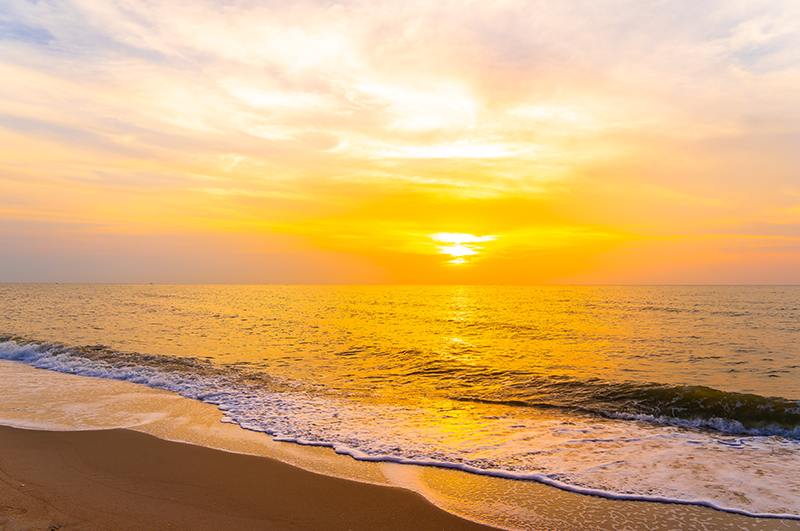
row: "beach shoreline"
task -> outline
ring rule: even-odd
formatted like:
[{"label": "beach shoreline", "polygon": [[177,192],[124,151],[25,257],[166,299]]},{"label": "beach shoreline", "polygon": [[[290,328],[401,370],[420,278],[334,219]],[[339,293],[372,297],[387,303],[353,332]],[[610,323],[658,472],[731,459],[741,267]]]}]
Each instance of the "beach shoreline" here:
[{"label": "beach shoreline", "polygon": [[356,529],[401,530],[425,528],[448,530],[488,530],[492,528],[462,519],[435,507],[418,494],[399,488],[366,484],[313,473],[264,457],[251,456],[163,440],[147,434],[125,429],[61,432],[26,430],[0,426],[0,527],[7,530],[30,529],[105,529],[128,530],[161,529],[225,530],[230,529],[316,529],[339,530]]},{"label": "beach shoreline", "polygon": [[[184,530],[384,530],[433,529],[447,531],[473,531],[499,529],[464,519],[431,504],[422,495],[403,488],[359,482],[307,471],[268,457],[236,453],[185,443],[165,440],[149,434],[127,429],[80,431],[43,431],[0,426],[0,528],[6,531],[39,529],[56,530],[105,530],[134,531],[160,529]],[[524,529],[547,531],[572,531],[580,529],[632,529],[624,516],[628,511],[648,513],[649,525],[642,529],[688,529],[701,523],[696,517],[709,509],[669,504],[626,502],[583,496],[589,504],[564,507],[564,519],[532,518]],[[774,530],[800,529],[800,522],[777,519],[749,519],[747,529]],[[716,522],[702,529],[741,529],[742,520],[734,515],[716,512]],[[557,499],[560,492],[551,488],[548,492]]]},{"label": "beach shoreline", "polygon": [[800,531],[800,520],[748,517],[696,505],[620,500],[581,494],[531,481],[512,480],[438,467],[355,460],[330,448],[279,442],[267,435],[224,422],[222,412],[213,405],[131,383],[41,370],[16,361],[0,361],[0,387],[7,391],[0,407],[0,528],[5,530],[34,529],[444,529],[501,529],[551,531],[640,529],[654,531],[681,529],[770,531],[779,530]]}]

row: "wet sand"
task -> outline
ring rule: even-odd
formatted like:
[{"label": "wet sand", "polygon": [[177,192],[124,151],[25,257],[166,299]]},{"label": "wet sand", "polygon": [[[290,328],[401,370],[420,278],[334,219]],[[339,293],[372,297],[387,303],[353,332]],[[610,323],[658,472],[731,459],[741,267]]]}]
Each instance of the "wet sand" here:
[{"label": "wet sand", "polygon": [[[76,530],[187,529],[424,530],[491,529],[459,518],[455,514],[511,529],[542,531],[676,531],[800,531],[800,520],[747,517],[692,505],[615,500],[578,494],[530,481],[513,481],[440,468],[357,461],[328,449],[275,442],[269,436],[222,422],[222,414],[215,406],[135,384],[38,370],[20,363],[0,360],[0,421],[15,428],[0,426],[0,530]],[[416,492],[436,501],[436,507]]]},{"label": "wet sand", "polygon": [[493,529],[454,516],[435,507],[419,495],[403,489],[366,484],[312,473],[268,458],[231,453],[193,445],[166,441],[147,434],[121,429],[80,432],[33,431],[0,426],[0,528],[7,530],[162,530],[399,530],[422,529],[453,530],[486,530]]}]

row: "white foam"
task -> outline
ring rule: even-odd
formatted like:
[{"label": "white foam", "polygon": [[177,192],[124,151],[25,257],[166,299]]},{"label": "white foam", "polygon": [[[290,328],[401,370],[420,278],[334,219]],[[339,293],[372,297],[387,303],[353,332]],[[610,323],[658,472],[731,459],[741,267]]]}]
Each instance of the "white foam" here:
[{"label": "white foam", "polygon": [[277,440],[313,446],[327,446],[360,460],[438,466],[505,478],[529,479],[577,492],[616,498],[701,504],[743,514],[800,517],[800,441],[765,436],[725,437],[697,430],[639,422],[546,412],[525,408],[436,400],[401,403],[346,399],[299,391],[277,391],[238,384],[222,375],[205,377],[183,372],[162,372],[151,366],[130,365],[115,367],[105,362],[70,355],[69,349],[55,345],[20,345],[0,342],[0,358],[22,360],[34,366],[63,372],[138,382],[217,405],[225,414],[226,422],[234,422],[249,430],[269,433]]}]

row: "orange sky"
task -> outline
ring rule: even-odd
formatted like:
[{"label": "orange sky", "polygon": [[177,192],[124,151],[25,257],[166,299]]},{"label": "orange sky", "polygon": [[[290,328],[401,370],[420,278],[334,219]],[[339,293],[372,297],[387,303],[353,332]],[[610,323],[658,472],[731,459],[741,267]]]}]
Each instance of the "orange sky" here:
[{"label": "orange sky", "polygon": [[800,3],[786,1],[654,2],[623,0],[456,2],[249,2],[64,0],[60,2],[13,2],[0,9],[0,282],[417,283],[595,284],[664,283],[798,284],[800,273]]}]

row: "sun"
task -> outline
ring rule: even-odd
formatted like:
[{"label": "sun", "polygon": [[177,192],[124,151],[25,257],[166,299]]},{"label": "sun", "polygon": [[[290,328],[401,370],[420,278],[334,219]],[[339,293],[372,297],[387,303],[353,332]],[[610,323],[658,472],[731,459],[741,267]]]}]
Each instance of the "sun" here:
[{"label": "sun", "polygon": [[429,235],[430,238],[442,245],[437,245],[438,252],[454,258],[447,263],[454,264],[465,264],[470,261],[465,257],[476,257],[484,247],[476,244],[494,240],[499,237],[495,235],[479,236],[463,233],[437,233]]}]

